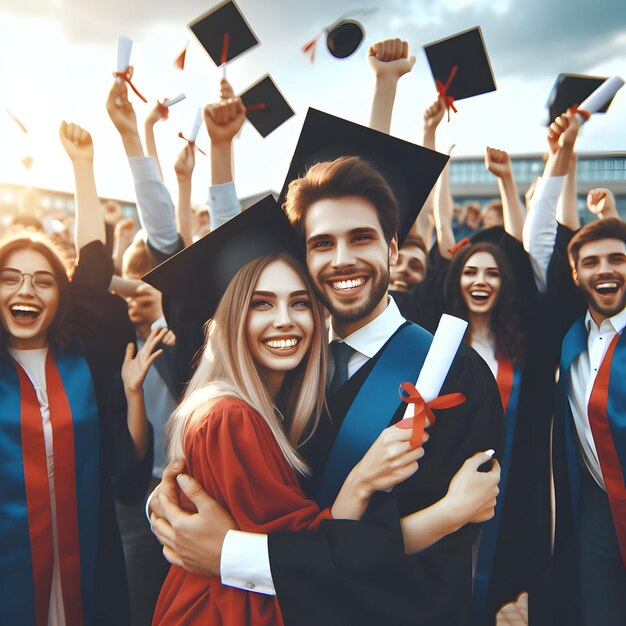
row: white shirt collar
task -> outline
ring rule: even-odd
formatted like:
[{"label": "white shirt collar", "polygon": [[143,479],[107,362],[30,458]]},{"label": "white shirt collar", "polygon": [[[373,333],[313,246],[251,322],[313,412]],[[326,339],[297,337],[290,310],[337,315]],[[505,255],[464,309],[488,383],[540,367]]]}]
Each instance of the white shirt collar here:
[{"label": "white shirt collar", "polygon": [[599,328],[593,319],[589,310],[588,309],[585,318],[585,324],[588,334],[594,329],[597,333],[607,321],[612,326],[615,332],[621,332],[626,326],[626,306],[624,309],[615,315],[602,321]]},{"label": "white shirt collar", "polygon": [[331,323],[330,332],[330,340],[341,339],[358,352],[369,358],[374,357],[383,346],[401,325],[405,323],[406,319],[402,316],[393,298],[389,297],[387,306],[381,314],[367,324],[345,338],[340,337],[335,333]]}]

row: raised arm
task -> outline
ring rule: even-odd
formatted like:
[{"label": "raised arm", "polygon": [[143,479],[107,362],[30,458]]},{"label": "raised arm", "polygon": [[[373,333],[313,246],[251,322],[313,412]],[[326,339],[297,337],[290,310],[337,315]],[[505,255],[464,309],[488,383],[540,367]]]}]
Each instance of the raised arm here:
[{"label": "raised arm", "polygon": [[193,240],[193,219],[191,202],[192,180],[192,176],[195,165],[195,158],[193,146],[187,145],[179,154],[175,163],[174,167],[178,183],[178,201],[176,209],[176,215],[177,229],[183,241],[185,247],[189,246]]},{"label": "raised arm", "polygon": [[621,219],[616,207],[615,195],[608,188],[594,188],[588,192],[587,199],[587,209],[599,219],[605,219],[611,217]]},{"label": "raised arm", "polygon": [[516,239],[521,242],[523,237],[523,228],[525,216],[525,211],[522,206],[519,197],[510,158],[507,152],[495,148],[487,147],[485,157],[485,165],[486,169],[497,177],[498,185],[501,197],[503,208],[504,227],[507,233]]},{"label": "raised arm", "polygon": [[180,242],[176,228],[174,206],[169,193],[163,182],[157,163],[152,156],[145,157],[139,134],[134,109],[128,100],[126,83],[116,79],[109,93],[106,106],[110,118],[120,135],[128,158],[135,186],[139,219],[147,234],[148,241],[153,248],[169,255],[179,250]]},{"label": "raised arm", "polygon": [[208,104],[203,111],[203,116],[211,142],[211,184],[208,203],[211,209],[211,229],[216,228],[240,212],[240,205],[235,192],[232,161],[232,143],[246,119],[246,110],[240,98],[235,96],[231,86],[224,78],[221,83],[221,100],[216,103]]},{"label": "raised arm", "polygon": [[575,152],[572,152],[565,180],[564,187],[557,204],[556,213],[556,219],[558,223],[574,231],[580,229],[580,222],[577,203],[577,188],[576,178],[577,158]]},{"label": "raised arm", "polygon": [[166,114],[167,110],[160,104],[157,102],[146,118],[144,124],[144,135],[147,154],[154,158],[162,181],[163,179],[162,170],[160,165],[154,132],[154,125],[161,120],[166,118]]},{"label": "raised arm", "polygon": [[572,156],[580,124],[576,115],[570,111],[555,120],[550,127],[548,137],[550,152],[542,177],[537,181],[529,207],[529,211],[523,229],[523,243],[530,256],[537,286],[541,292],[547,288],[546,276],[547,268],[553,251],[557,230],[556,211],[558,199],[562,191],[566,175]]},{"label": "raised arm", "polygon": [[449,183],[449,162],[447,163],[435,186],[434,205],[434,218],[437,237],[437,244],[441,257],[448,260],[452,258],[452,254],[450,250],[456,243],[452,226],[453,214],[453,203]]},{"label": "raised arm", "polygon": [[60,128],[60,138],[64,148],[72,163],[74,172],[75,184],[75,242],[77,254],[86,245],[93,241],[101,241],[104,245],[106,242],[106,235],[104,219],[100,201],[97,194],[93,168],[94,149],[92,139],[89,133],[77,125],[63,121]]},{"label": "raised arm", "polygon": [[398,80],[405,74],[411,71],[415,62],[415,56],[408,57],[409,47],[406,41],[395,38],[377,42],[368,48],[367,59],[369,64],[375,75],[375,83],[369,124],[370,128],[386,133],[390,132],[391,120]]}]

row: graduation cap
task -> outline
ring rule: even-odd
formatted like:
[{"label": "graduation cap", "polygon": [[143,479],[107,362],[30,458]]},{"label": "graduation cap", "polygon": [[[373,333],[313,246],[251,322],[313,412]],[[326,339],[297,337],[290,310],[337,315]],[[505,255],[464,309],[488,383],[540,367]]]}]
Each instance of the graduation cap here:
[{"label": "graduation cap", "polygon": [[496,85],[480,28],[475,27],[465,31],[426,45],[424,49],[439,94],[445,99],[447,106],[456,112],[453,102],[496,90]]},{"label": "graduation cap", "polygon": [[264,138],[295,114],[270,76],[266,75],[244,91],[240,96],[246,110],[247,119]]},{"label": "graduation cap", "polygon": [[392,189],[400,210],[400,222],[398,232],[399,244],[404,240],[449,158],[445,155],[315,109],[309,108],[279,199],[279,205],[283,205],[290,182],[305,175],[307,170],[315,163],[334,160],[342,156],[357,156],[365,160],[380,173]]},{"label": "graduation cap", "polygon": [[[607,80],[607,77],[590,76],[560,73],[558,76],[551,90],[549,98],[546,105],[549,111],[548,120],[546,125],[548,126],[559,116],[571,108],[582,103]],[[602,113],[606,112],[612,100],[612,98],[606,105],[600,108],[597,112]]]},{"label": "graduation cap", "polygon": [[184,305],[191,316],[202,322],[211,318],[225,290],[238,271],[249,262],[259,257],[271,254],[289,253],[299,259],[294,233],[284,213],[272,196],[268,195],[257,203],[163,263],[143,277],[144,281],[152,285],[168,297]]},{"label": "graduation cap", "polygon": [[[310,55],[311,62],[314,62],[317,42],[322,35],[326,32],[326,44],[329,51],[332,56],[339,59],[347,58],[356,52],[363,40],[365,34],[364,27],[357,21],[343,16],[325,28],[306,44],[302,48],[303,53]],[[370,9],[366,9],[358,12],[360,14],[366,14],[371,13],[375,10]]]},{"label": "graduation cap", "polygon": [[228,0],[215,7],[192,22],[188,26],[217,66],[222,66],[259,43],[258,39],[250,27],[234,1]]}]

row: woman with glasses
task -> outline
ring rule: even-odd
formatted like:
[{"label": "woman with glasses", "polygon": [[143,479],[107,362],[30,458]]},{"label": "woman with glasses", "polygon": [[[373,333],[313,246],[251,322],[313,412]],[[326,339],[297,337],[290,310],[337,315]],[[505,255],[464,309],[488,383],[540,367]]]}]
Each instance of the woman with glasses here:
[{"label": "woman with glasses", "polygon": [[140,386],[148,368],[160,351],[154,352],[163,330],[152,333],[143,349],[133,359],[133,329],[128,319],[125,302],[107,291],[112,273],[111,261],[101,243],[95,241],[83,247],[71,282],[63,259],[43,236],[26,231],[0,243],[0,490],[0,623],[44,626],[130,624],[122,548],[113,505],[114,497],[129,503],[141,499],[151,477],[151,432],[144,413]]}]

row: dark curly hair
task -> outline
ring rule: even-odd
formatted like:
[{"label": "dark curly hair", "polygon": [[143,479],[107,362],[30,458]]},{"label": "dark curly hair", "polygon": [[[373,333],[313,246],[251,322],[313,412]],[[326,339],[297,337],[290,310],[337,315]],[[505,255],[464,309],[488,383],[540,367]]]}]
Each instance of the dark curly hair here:
[{"label": "dark curly hair", "polygon": [[[70,270],[65,261],[62,253],[52,241],[42,233],[30,230],[22,230],[9,235],[0,241],[0,270],[4,267],[6,258],[15,251],[22,250],[32,250],[42,255],[51,265],[59,290],[59,300],[57,312],[47,331],[47,338],[51,347],[58,349],[75,347],[70,327],[69,316],[71,307],[70,298],[70,285],[69,276]],[[4,326],[0,325],[0,349],[7,349],[9,336]]]},{"label": "dark curly hair", "polygon": [[524,337],[520,315],[514,276],[511,266],[505,254],[495,245],[481,242],[465,246],[455,254],[449,266],[444,287],[445,302],[444,306],[445,312],[469,321],[469,313],[461,292],[460,285],[461,275],[464,267],[471,256],[478,252],[487,252],[493,256],[500,272],[501,284],[490,320],[490,328],[495,338],[496,348],[496,355],[508,358],[516,367],[524,362]]}]

